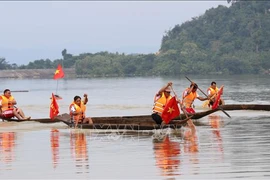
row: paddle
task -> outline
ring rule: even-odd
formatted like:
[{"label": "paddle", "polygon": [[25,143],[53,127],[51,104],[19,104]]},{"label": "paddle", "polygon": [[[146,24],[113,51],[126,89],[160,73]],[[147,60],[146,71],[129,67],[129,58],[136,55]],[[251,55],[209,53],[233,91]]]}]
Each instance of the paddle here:
[{"label": "paddle", "polygon": [[[230,118],[232,117],[220,107],[217,108],[219,109],[226,115]],[[208,97],[202,90],[198,87],[199,90],[207,97]],[[192,83],[194,81],[192,81],[186,76],[185,77]]]},{"label": "paddle", "polygon": [[188,125],[191,130],[192,134],[196,133],[196,130],[195,125],[194,125],[192,120],[190,120],[193,116],[192,114],[189,118],[185,110],[183,110],[182,103],[179,99],[177,95],[173,89],[172,85],[171,88],[180,105],[180,107],[184,113],[186,117],[186,119],[182,121],[182,123],[187,122]]},{"label": "paddle", "polygon": [[172,91],[173,91],[174,94],[176,98],[180,105],[180,107],[184,113],[186,117],[187,118],[180,123],[182,123],[186,122],[191,119],[193,115],[192,114],[189,118],[187,114],[183,109],[182,104],[174,90],[172,86],[170,86]]},{"label": "paddle", "polygon": [[11,91],[12,93],[15,92],[29,92],[29,90],[14,90],[16,91]]}]

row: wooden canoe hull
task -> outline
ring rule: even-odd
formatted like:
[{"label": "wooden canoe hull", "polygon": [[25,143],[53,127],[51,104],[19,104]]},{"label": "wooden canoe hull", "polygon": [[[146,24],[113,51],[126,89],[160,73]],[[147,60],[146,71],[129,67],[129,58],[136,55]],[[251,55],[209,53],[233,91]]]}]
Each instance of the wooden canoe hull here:
[{"label": "wooden canoe hull", "polygon": [[61,121],[57,119],[53,120],[52,120],[49,118],[32,119],[28,120],[20,120],[13,118],[10,119],[2,118],[3,121],[14,122],[27,122],[25,121],[30,122],[28,121],[33,122],[48,123],[54,123],[61,122]]},{"label": "wooden canoe hull", "polygon": [[[111,130],[137,130],[135,131],[142,130],[151,130],[164,129],[168,128],[175,129],[179,129],[183,126],[182,125],[174,124],[170,124],[162,126],[163,125],[158,125],[153,123],[148,125],[129,124],[95,124],[91,125],[87,124],[78,124],[77,128],[82,129],[94,129]],[[73,123],[72,125],[69,125],[69,127],[74,128],[74,127]]]},{"label": "wooden canoe hull", "polygon": [[[162,125],[158,125],[151,119],[152,120],[135,121],[131,119],[125,121],[124,122],[122,118],[117,120],[115,119],[112,123],[109,119],[104,124],[103,119],[96,119],[92,118],[94,122],[94,124],[79,124],[78,123],[77,128],[82,129],[96,129],[115,130],[147,130],[164,129],[169,128],[174,129],[178,129],[189,120],[192,116],[190,116],[190,117],[183,120],[173,120],[169,123],[171,124]],[[66,119],[65,116],[67,115],[63,115],[60,119],[64,123],[70,127],[74,128],[74,123],[71,123],[70,119]],[[142,120],[141,117],[140,120]]]},{"label": "wooden canoe hull", "polygon": [[[102,129],[98,127],[101,126],[105,128],[105,126],[114,125],[119,125],[119,127],[123,127],[125,125],[140,126],[141,128],[148,129],[153,129],[158,128],[155,122],[152,120],[151,115],[138,115],[136,116],[125,116],[103,117],[92,117],[95,126],[91,127],[93,128],[100,129]],[[224,110],[228,111],[235,110],[257,110],[270,111],[270,105],[252,104],[232,104],[230,105],[223,105],[219,107],[223,109]],[[44,123],[54,123],[66,121],[69,121],[70,117],[69,114],[65,113],[56,117],[54,121],[48,118],[26,120],[28,121]],[[209,110],[201,112],[199,112],[193,115],[192,119],[199,119],[206,116],[219,110],[220,109],[215,109],[217,110]],[[172,124],[176,122],[177,121],[183,121],[187,117],[183,114],[180,115],[180,116],[174,119],[171,123]],[[24,122],[24,120],[10,119],[2,119],[6,121],[20,122]],[[85,128],[87,127],[89,126],[85,126]]]},{"label": "wooden canoe hull", "polygon": [[270,105],[262,104],[233,104],[229,105],[223,105],[219,107],[224,109],[222,110],[229,110],[227,111],[236,110],[257,110],[266,111],[270,111]]}]

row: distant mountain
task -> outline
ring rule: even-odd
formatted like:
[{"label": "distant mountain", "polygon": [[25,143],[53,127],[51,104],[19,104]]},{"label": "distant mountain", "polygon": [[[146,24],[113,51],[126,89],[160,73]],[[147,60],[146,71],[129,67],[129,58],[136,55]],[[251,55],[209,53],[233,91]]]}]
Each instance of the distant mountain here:
[{"label": "distant mountain", "polygon": [[[163,60],[173,61],[180,66],[181,73],[202,73],[217,72],[233,74],[239,74],[250,73],[255,74],[262,73],[270,68],[270,63],[269,59],[270,55],[270,1],[242,1],[228,1],[232,3],[230,7],[220,6],[208,10],[202,15],[180,25],[177,25],[163,36],[159,56],[163,56]],[[166,66],[166,65],[159,61],[160,65]]]}]

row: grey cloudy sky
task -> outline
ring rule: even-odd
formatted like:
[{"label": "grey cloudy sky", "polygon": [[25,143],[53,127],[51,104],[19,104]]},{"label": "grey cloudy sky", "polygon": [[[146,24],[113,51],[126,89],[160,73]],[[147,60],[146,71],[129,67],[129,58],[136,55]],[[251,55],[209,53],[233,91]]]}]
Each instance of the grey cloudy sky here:
[{"label": "grey cloudy sky", "polygon": [[202,15],[206,10],[219,5],[228,5],[226,1],[174,1],[170,2],[162,1],[137,2],[105,1],[97,2],[89,1],[75,2],[77,1],[57,2],[46,1],[44,2],[32,2],[0,2],[0,57],[5,57],[9,63],[26,64],[31,61],[48,58],[52,60],[62,58],[61,52],[65,47],[68,52],[75,55],[86,52],[94,53],[101,51],[132,53],[152,53],[159,50],[163,33],[172,28],[177,24],[181,24],[186,21],[191,20],[191,18]]}]

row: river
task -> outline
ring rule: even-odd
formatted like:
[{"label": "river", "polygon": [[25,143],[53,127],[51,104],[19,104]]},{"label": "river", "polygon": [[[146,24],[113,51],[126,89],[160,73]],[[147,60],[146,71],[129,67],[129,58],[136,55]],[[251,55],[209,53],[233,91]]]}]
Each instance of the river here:
[{"label": "river", "polygon": [[[265,111],[226,111],[231,115],[231,119],[221,112],[217,112],[211,115],[195,121],[196,125],[196,135],[191,135],[190,131],[186,126],[176,131],[172,130],[154,131],[118,131],[70,129],[62,123],[44,124],[33,122],[0,122],[0,179],[175,179],[270,179],[270,173],[270,143],[269,128],[270,113]],[[185,76],[171,78],[147,77],[75,79],[62,79],[58,80],[44,79],[0,79],[2,89],[8,88],[15,91],[26,90],[30,92],[16,92],[12,93],[18,103],[25,113],[33,118],[44,118],[49,117],[50,98],[52,93],[60,95],[63,99],[58,101],[61,113],[65,113],[74,96],[87,93],[89,97],[89,102],[87,106],[87,116],[97,117],[104,116],[145,115],[151,113],[154,94],[169,81],[173,81],[173,87],[177,95],[181,97],[182,91],[190,84]],[[224,85],[224,97],[226,104],[269,104],[270,95],[269,76],[202,76],[190,76],[189,78],[196,82],[202,90],[206,91],[212,81],[216,81],[218,86]],[[202,101],[196,100],[195,105],[197,111],[202,111]],[[204,95],[199,92],[200,96]]]}]

